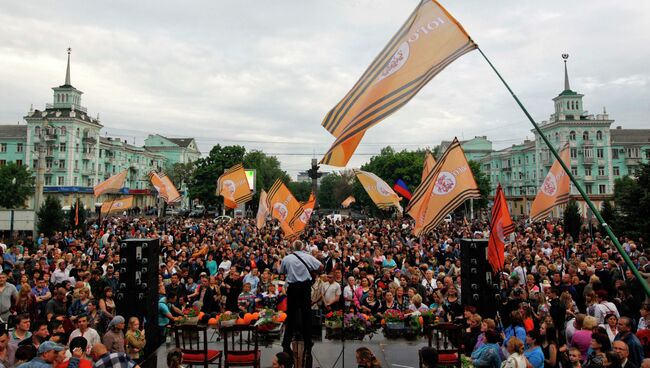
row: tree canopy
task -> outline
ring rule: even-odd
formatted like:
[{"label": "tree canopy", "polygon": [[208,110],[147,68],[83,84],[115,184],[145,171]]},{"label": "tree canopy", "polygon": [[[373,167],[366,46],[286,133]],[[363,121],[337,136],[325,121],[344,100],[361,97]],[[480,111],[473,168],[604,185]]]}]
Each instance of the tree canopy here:
[{"label": "tree canopy", "polygon": [[12,162],[5,165],[0,166],[0,189],[0,207],[11,209],[20,208],[24,208],[26,202],[30,195],[34,193],[34,178],[26,166],[22,165],[18,165]]},{"label": "tree canopy", "polygon": [[650,163],[646,164],[641,164],[633,177],[626,177],[615,180],[614,199],[616,208],[615,212],[615,220],[612,229],[617,236],[625,235],[634,238],[643,237],[645,240],[650,239]]},{"label": "tree canopy", "polygon": [[37,214],[38,221],[37,226],[40,232],[45,234],[45,236],[52,236],[56,231],[60,231],[63,227],[65,219],[64,213],[62,209],[60,201],[55,196],[47,196],[44,203],[38,211]]}]

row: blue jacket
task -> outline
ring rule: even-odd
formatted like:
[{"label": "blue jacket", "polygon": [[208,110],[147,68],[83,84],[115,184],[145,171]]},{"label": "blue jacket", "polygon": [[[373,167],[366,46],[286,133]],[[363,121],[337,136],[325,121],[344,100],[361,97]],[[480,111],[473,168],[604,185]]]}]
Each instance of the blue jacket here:
[{"label": "blue jacket", "polygon": [[487,343],[471,353],[472,364],[476,367],[500,368],[501,364],[501,360],[499,352],[500,349],[498,344],[494,343]]}]

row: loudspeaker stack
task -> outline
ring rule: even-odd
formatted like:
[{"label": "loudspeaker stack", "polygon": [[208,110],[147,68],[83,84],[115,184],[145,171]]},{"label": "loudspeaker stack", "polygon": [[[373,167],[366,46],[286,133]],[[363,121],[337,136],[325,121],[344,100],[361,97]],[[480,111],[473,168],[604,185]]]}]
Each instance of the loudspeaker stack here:
[{"label": "loudspeaker stack", "polygon": [[474,306],[482,317],[494,317],[497,310],[497,305],[501,303],[499,289],[498,280],[492,278],[492,273],[491,268],[487,260],[487,248],[488,240],[480,239],[461,239],[461,301],[464,306],[469,305]]}]

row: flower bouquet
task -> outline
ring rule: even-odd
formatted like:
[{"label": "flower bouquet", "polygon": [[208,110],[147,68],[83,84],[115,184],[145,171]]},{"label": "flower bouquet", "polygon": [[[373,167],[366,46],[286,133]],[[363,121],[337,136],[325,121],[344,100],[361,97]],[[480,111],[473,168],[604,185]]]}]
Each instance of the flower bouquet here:
[{"label": "flower bouquet", "polygon": [[199,310],[198,306],[190,306],[192,307],[187,307],[182,310],[182,314],[183,314],[180,320],[179,321],[180,324],[196,324],[198,323],[200,310]]},{"label": "flower bouquet", "polygon": [[235,325],[237,320],[239,316],[229,311],[225,311],[219,318],[219,326],[222,327],[230,327]]},{"label": "flower bouquet", "polygon": [[366,334],[373,332],[372,327],[372,322],[369,317],[364,314],[360,313],[348,313],[344,315],[343,326],[344,326],[343,330],[346,336],[350,339],[354,339],[363,340]]},{"label": "flower bouquet", "polygon": [[264,309],[259,312],[259,318],[255,324],[260,332],[271,332],[280,331],[282,323],[279,320],[279,312],[275,311],[272,309]]},{"label": "flower bouquet", "polygon": [[405,320],[406,318],[402,312],[398,310],[392,309],[388,309],[384,314],[384,322],[383,320],[384,327],[383,331],[386,338],[390,338],[399,337],[405,334],[406,330],[405,325]]},{"label": "flower bouquet", "polygon": [[343,326],[343,312],[341,311],[337,311],[335,312],[334,311],[327,313],[325,316],[325,322],[324,324],[326,328],[331,329],[341,329]]}]

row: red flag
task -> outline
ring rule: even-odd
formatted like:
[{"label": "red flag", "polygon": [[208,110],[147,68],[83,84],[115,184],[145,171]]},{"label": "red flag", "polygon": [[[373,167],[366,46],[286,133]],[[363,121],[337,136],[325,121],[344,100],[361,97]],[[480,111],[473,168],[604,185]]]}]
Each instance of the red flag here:
[{"label": "red flag", "polygon": [[488,260],[494,272],[497,272],[503,269],[504,259],[504,249],[505,243],[504,238],[514,232],[514,225],[508,210],[507,204],[500,183],[497,188],[492,211],[492,217],[490,225],[490,235],[488,243]]},{"label": "red flag", "polygon": [[79,200],[78,198],[76,202],[75,213],[75,226],[78,226],[79,224]]}]

